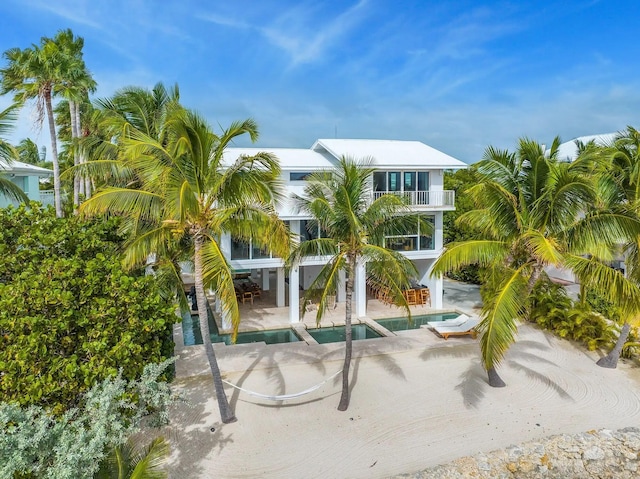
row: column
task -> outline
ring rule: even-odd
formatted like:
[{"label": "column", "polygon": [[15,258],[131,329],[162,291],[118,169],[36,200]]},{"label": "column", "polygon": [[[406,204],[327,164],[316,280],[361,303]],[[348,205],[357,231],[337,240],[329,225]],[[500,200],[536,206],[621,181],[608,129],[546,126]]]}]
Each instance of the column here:
[{"label": "column", "polygon": [[261,270],[262,280],[262,290],[265,291],[269,291],[270,285],[269,287],[270,279],[270,269],[268,268],[264,268]]},{"label": "column", "polygon": [[277,267],[276,270],[276,307],[285,307],[285,267]]},{"label": "column", "polygon": [[290,323],[298,323],[300,320],[300,313],[299,274],[299,266],[292,266],[289,272],[289,317]]},{"label": "column", "polygon": [[337,302],[342,303],[340,302],[345,302],[346,298],[346,287],[345,289],[346,281],[346,274],[344,270],[340,270],[339,273],[339,281],[340,283],[337,290]]},{"label": "column", "polygon": [[363,260],[358,260],[356,264],[354,283],[354,290],[355,308],[356,318],[361,318],[366,316],[366,266]]}]

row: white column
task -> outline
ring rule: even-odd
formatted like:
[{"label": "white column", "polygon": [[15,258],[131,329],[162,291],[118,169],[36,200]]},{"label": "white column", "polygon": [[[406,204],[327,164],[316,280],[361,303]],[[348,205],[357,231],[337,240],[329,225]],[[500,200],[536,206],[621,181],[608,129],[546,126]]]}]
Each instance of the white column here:
[{"label": "white column", "polygon": [[265,291],[269,291],[269,282],[270,276],[269,278],[270,273],[270,269],[268,268],[264,268],[261,270],[262,280],[262,290]]},{"label": "white column", "polygon": [[289,272],[289,317],[290,323],[296,323],[300,321],[300,315],[299,284],[299,266],[292,266]]},{"label": "white column", "polygon": [[366,267],[363,261],[357,260],[355,271],[354,286],[355,306],[356,318],[360,318],[366,316]]},{"label": "white column", "polygon": [[222,309],[220,316],[221,316],[221,329],[226,330],[230,330],[233,328],[231,318],[228,310]]},{"label": "white column", "polygon": [[346,274],[344,270],[340,270],[339,273],[339,279],[340,285],[338,286],[337,293],[337,302],[345,302],[346,298]]},{"label": "white column", "polygon": [[276,270],[276,275],[277,279],[276,284],[276,307],[285,307],[285,271],[284,267],[278,267]]},{"label": "white column", "polygon": [[443,212],[436,212],[434,220],[434,248],[437,252],[443,248]]},{"label": "white column", "polygon": [[436,262],[432,259],[426,271],[422,277],[420,283],[429,287],[431,300],[431,307],[435,309],[443,309],[443,278],[441,275],[437,277],[431,277],[431,272],[433,265]]}]

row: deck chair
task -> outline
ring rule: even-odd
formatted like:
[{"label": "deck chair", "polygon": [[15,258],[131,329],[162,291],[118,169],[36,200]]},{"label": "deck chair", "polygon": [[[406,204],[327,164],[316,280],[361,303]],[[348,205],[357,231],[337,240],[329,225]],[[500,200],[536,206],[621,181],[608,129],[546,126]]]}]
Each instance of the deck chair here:
[{"label": "deck chair", "polygon": [[474,339],[476,336],[476,331],[475,329],[479,323],[480,319],[476,317],[469,319],[463,323],[457,326],[439,326],[437,325],[433,327],[434,331],[446,340],[450,336],[458,336],[471,335]]},{"label": "deck chair", "polygon": [[466,322],[466,321],[470,319],[469,315],[464,314],[460,314],[458,317],[440,321],[432,321],[425,323],[432,329],[437,326],[442,327],[446,327],[459,326]]}]

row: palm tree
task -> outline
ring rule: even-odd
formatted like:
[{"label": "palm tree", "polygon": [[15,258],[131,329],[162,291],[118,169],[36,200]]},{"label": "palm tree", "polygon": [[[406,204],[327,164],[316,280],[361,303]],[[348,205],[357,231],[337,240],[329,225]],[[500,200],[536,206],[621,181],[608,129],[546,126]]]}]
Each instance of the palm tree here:
[{"label": "palm tree", "polygon": [[[598,166],[599,180],[602,186],[601,191],[606,192],[602,197],[599,207],[604,210],[613,211],[640,216],[640,132],[629,125],[625,131],[621,132],[614,139],[612,144],[602,147],[594,145],[584,149],[582,153],[586,158],[594,159]],[[597,361],[597,365],[608,368],[616,368],[618,360],[629,335],[631,324],[638,321],[637,312],[632,310],[623,312],[622,328],[615,346],[608,354]],[[619,246],[625,259],[628,279],[640,285],[640,235],[634,235]],[[612,297],[611,301],[615,304],[620,302],[620,297]]]},{"label": "palm tree", "polygon": [[371,158],[358,161],[343,156],[334,171],[315,173],[308,178],[304,196],[295,198],[299,209],[312,216],[323,233],[324,237],[302,242],[293,249],[289,262],[293,266],[307,256],[329,256],[328,261],[310,287],[311,292],[322,290],[316,319],[319,324],[327,309],[329,296],[334,295],[339,287],[339,272],[346,272],[345,345],[345,355],[342,373],[342,391],[338,410],[346,411],[350,401],[349,375],[352,353],[352,299],[357,266],[366,263],[367,282],[376,286],[387,288],[395,303],[404,307],[410,316],[410,310],[401,292],[408,287],[410,278],[417,274],[414,265],[401,254],[384,247],[384,236],[404,233],[410,228],[417,229],[418,216],[409,214],[408,208],[398,196],[384,195],[372,202],[371,178],[373,171]]},{"label": "palm tree", "polygon": [[[16,150],[4,138],[13,126],[16,117],[15,113],[16,107],[11,105],[10,107],[0,112],[0,164],[10,165],[17,154]],[[28,202],[29,198],[19,187],[4,175],[0,167],[0,194],[19,202]]]},{"label": "palm tree", "polygon": [[[77,148],[77,143],[82,134],[81,110],[80,105],[88,103],[88,93],[95,91],[96,84],[85,64],[82,51],[85,40],[81,37],[75,37],[71,29],[60,30],[51,41],[57,45],[61,52],[61,58],[63,62],[59,65],[61,80],[55,91],[67,100],[67,106],[69,110],[70,130],[70,137],[73,148],[74,166],[83,163],[82,150]],[[84,185],[79,170],[75,170],[73,199],[74,209],[78,207],[80,194]]]},{"label": "palm tree", "polygon": [[273,202],[279,199],[278,186],[279,166],[276,158],[266,152],[249,157],[242,156],[228,166],[223,161],[224,149],[237,137],[248,134],[254,142],[259,135],[254,120],[235,122],[218,137],[196,113],[176,107],[168,112],[154,137],[127,124],[129,135],[119,138],[119,161],[136,181],[131,184],[105,187],[79,208],[84,214],[118,214],[124,218],[124,227],[132,234],[125,253],[125,261],[132,265],[146,262],[152,253],[162,259],[174,254],[176,245],[180,244],[189,249],[194,266],[194,279],[203,341],[213,378],[222,421],[228,423],[236,420],[224,392],[221,375],[210,337],[207,319],[207,300],[204,287],[213,288],[222,306],[222,314],[229,318],[236,332],[240,321],[233,280],[233,271],[223,254],[220,242],[224,234],[264,247],[283,257],[288,253],[288,229],[275,213]]},{"label": "palm tree", "polygon": [[156,438],[146,447],[141,449],[136,447],[131,440],[127,441],[124,445],[114,448],[111,453],[102,463],[99,472],[95,475],[95,479],[165,479],[168,475],[164,468],[169,452],[169,444],[164,438]]},{"label": "palm tree", "polygon": [[476,263],[489,269],[480,326],[482,359],[491,386],[500,387],[505,385],[497,373],[496,368],[515,339],[517,319],[527,317],[528,299],[544,268],[549,265],[569,267],[586,283],[599,290],[606,288],[628,299],[630,305],[635,302],[637,290],[599,260],[609,254],[615,243],[637,229],[638,223],[628,216],[607,212],[594,212],[592,207],[596,202],[595,185],[587,172],[592,166],[582,161],[563,163],[556,160],[560,140],[556,138],[547,154],[541,144],[522,138],[515,153],[489,147],[476,167],[481,181],[466,192],[474,199],[476,209],[461,215],[459,222],[475,227],[479,234],[477,240],[449,243],[433,269],[433,274],[440,274]]},{"label": "palm tree", "polygon": [[1,80],[0,94],[14,92],[14,102],[20,105],[31,99],[35,99],[38,113],[38,123],[41,124],[46,113],[48,121],[51,144],[51,153],[54,175],[54,199],[56,215],[62,217],[60,177],[60,169],[58,159],[55,121],[53,115],[52,98],[54,94],[54,88],[60,83],[60,72],[58,68],[62,61],[61,53],[57,45],[43,36],[40,44],[25,49],[13,48],[4,52],[3,56],[8,61],[8,65],[0,70]]}]

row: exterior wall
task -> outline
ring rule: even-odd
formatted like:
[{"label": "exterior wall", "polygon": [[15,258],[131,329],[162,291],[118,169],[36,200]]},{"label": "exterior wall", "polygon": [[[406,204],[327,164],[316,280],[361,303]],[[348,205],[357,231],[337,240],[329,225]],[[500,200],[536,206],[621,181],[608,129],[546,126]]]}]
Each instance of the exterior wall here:
[{"label": "exterior wall", "polygon": [[[26,193],[30,200],[40,201],[39,180],[39,176],[30,176],[15,174],[5,174],[11,181],[22,189]],[[0,207],[5,207],[11,204],[17,205],[17,201],[11,201],[3,195],[0,195]]]}]

